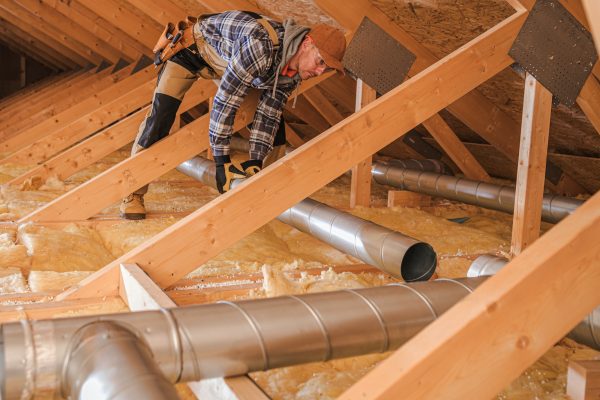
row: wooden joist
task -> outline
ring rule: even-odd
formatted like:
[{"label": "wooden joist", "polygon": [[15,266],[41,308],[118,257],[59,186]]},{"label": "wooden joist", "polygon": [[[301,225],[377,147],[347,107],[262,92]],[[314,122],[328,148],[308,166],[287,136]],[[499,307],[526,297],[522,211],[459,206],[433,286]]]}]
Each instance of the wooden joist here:
[{"label": "wooden joist", "polygon": [[513,217],[511,251],[511,256],[517,256],[540,236],[542,201],[544,191],[544,180],[547,157],[552,101],[552,94],[531,75],[527,73],[525,83],[525,91],[523,105],[521,143],[515,193],[515,204]]},{"label": "wooden joist", "polygon": [[600,54],[600,2],[593,0],[582,0],[584,10],[587,18],[588,24],[590,28],[598,54]]},{"label": "wooden joist", "polygon": [[450,309],[347,391],[340,399],[475,399],[492,398],[540,357],[600,303],[598,284],[600,280],[600,248],[597,244],[600,233],[600,192],[587,201],[570,216],[546,233],[474,292]]},{"label": "wooden joist", "polygon": [[[162,308],[173,308],[177,306],[136,264],[121,264],[120,269],[120,283],[119,294],[132,311],[152,310]],[[188,386],[199,399],[208,399],[213,398],[239,400],[263,399],[268,400],[268,398],[248,376],[241,376],[232,378],[206,380],[195,382],[189,382]],[[216,394],[218,397],[209,397]]]},{"label": "wooden joist", "polygon": [[[507,53],[526,17],[526,12],[517,13],[437,63],[296,150],[250,179],[181,220],[150,240],[129,252],[84,280],[76,287],[65,292],[61,298],[80,297],[95,297],[115,293],[118,276],[118,266],[122,263],[134,262],[141,266],[160,287],[167,287],[228,247],[334,179],[361,160],[377,151],[437,112],[458,99],[512,63]],[[83,202],[89,202],[89,197],[84,195],[75,198],[58,210],[53,210],[54,215],[66,214],[73,200],[81,208]],[[142,153],[149,153],[171,138],[171,136]],[[134,183],[142,185],[146,183],[147,176]],[[163,155],[160,159],[163,163],[171,162]],[[176,146],[170,146],[171,151],[180,151]],[[123,186],[122,182],[116,182],[116,187]],[[34,219],[45,220],[38,214]],[[185,128],[172,136],[176,138]],[[243,219],[245,224],[237,223]],[[341,142],[344,146],[340,152]]]}]

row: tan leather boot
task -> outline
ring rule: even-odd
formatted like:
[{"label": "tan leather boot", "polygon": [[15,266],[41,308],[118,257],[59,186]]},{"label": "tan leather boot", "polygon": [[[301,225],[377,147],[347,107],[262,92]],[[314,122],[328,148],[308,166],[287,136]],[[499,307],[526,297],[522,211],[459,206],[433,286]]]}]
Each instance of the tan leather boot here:
[{"label": "tan leather boot", "polygon": [[138,220],[145,219],[146,213],[144,202],[143,195],[139,194],[131,194],[123,199],[120,208],[120,217],[125,219],[132,220]]}]

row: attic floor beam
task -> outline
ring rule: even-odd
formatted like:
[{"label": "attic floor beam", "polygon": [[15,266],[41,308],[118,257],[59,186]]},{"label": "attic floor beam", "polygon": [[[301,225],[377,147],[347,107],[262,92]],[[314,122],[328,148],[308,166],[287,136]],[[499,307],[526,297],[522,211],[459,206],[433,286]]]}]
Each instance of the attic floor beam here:
[{"label": "attic floor beam", "polygon": [[552,101],[552,94],[545,88],[531,75],[526,73],[525,89],[523,105],[521,142],[515,194],[515,204],[513,218],[511,252],[512,256],[518,255],[527,247],[537,240],[540,234],[542,201],[544,190],[544,180],[547,157]]},{"label": "attic floor beam", "polygon": [[[328,183],[368,156],[376,152],[440,110],[475,88],[511,64],[512,60],[507,53],[526,17],[525,12],[518,12],[426,70],[401,85],[262,171],[234,189],[222,195],[92,275],[70,290],[63,293],[60,298],[100,296],[115,293],[119,264],[133,262],[141,266],[160,287],[167,287],[222,251]],[[78,197],[77,208],[81,208],[81,203],[89,201],[88,197]],[[148,153],[170,138],[167,138],[140,154]],[[140,186],[147,182],[139,180]],[[345,145],[340,152],[340,143]]]},{"label": "attic floor beam", "polygon": [[[372,155],[369,156],[352,167],[351,178],[350,203],[350,207],[353,208],[357,206],[370,207],[371,203],[371,195],[372,175],[371,171],[372,165]],[[356,93],[355,97],[356,101],[355,108],[355,112],[359,112],[362,108],[376,100],[376,93],[375,89],[371,88],[359,78],[356,83]]]},{"label": "attic floor beam", "polygon": [[600,54],[600,3],[595,0],[582,0],[583,6],[591,32],[593,36],[595,45],[596,45],[597,53]]},{"label": "attic floor beam", "polygon": [[[474,90],[446,107],[455,116],[471,129],[499,150],[511,160],[517,162],[518,158],[520,129],[520,125],[509,115],[493,103],[478,90]],[[323,10],[334,18],[343,26],[354,31],[359,25],[363,16],[367,16],[417,56],[416,60],[408,75],[412,76],[438,61],[437,57],[425,47],[417,41],[368,0],[355,0],[345,3],[342,8],[336,0],[315,0],[316,4]],[[563,172],[563,183],[575,194],[588,192],[572,178]],[[510,1],[511,5],[522,12],[524,8],[516,1]],[[548,182],[549,187],[559,191],[562,189]]]},{"label": "attic floor beam", "polygon": [[[134,264],[121,264],[120,269],[120,279],[119,294],[132,311],[154,310],[162,308],[174,308],[178,306],[148,276],[144,271]],[[198,399],[208,399],[215,398],[231,400],[265,400],[269,399],[249,376],[241,376],[232,378],[219,378],[187,383],[189,387]],[[210,397],[211,393],[217,396]]]},{"label": "attic floor beam", "polygon": [[[80,121],[81,124],[85,124],[85,116],[95,112],[100,113],[103,106],[128,93],[156,79],[155,71],[153,66],[149,66],[142,70],[115,84],[110,86],[98,93],[85,99],[78,104],[62,112],[58,115],[52,117],[12,138],[0,143],[0,151],[5,152],[15,152],[59,130],[68,128],[73,122]],[[109,115],[103,115],[105,121],[112,117]],[[150,101],[150,95],[148,95],[145,100]]]},{"label": "attic floor beam", "polygon": [[[21,221],[70,221],[87,219],[111,204],[176,167],[181,163],[206,150],[208,146],[208,124],[210,116],[208,114],[199,118],[145,150],[127,159],[21,219]],[[238,110],[234,126],[234,132],[250,123],[255,111],[254,107],[257,101],[255,92]],[[300,91],[308,89],[331,75],[327,75],[304,84]],[[213,81],[203,81],[211,85]],[[103,196],[96,196],[100,192]]]},{"label": "attic floor beam", "polygon": [[541,237],[494,276],[481,285],[475,292],[458,303],[383,362],[339,398],[343,400],[354,399],[491,399],[540,357],[600,303],[598,284],[600,280],[600,247],[597,243],[600,232],[600,192],[587,201],[571,215]]},{"label": "attic floor beam", "polygon": [[[44,180],[55,174],[59,179],[63,180],[120,148],[133,141],[139,126],[150,108],[147,106],[134,114],[111,126],[54,157],[46,162],[19,176],[7,183],[11,185],[17,185],[32,177],[38,177]],[[184,98],[179,111],[183,111],[203,101],[216,92],[216,87],[211,81],[200,81],[193,85]]]}]

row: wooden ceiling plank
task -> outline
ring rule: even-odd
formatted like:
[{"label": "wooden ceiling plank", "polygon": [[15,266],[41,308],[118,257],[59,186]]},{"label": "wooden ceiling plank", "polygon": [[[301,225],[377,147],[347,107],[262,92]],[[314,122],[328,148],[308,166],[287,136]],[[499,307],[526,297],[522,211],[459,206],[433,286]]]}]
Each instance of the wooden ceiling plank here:
[{"label": "wooden ceiling plank", "polygon": [[[127,0],[127,2],[138,9],[163,26],[170,22],[176,23],[176,22],[184,19],[187,15],[186,11],[173,2],[169,1],[167,2],[159,0]],[[200,11],[195,13],[199,15]]]},{"label": "wooden ceiling plank", "polygon": [[490,182],[490,176],[473,155],[460,140],[451,128],[439,114],[436,115],[423,122],[423,125],[443,150],[462,172],[467,178],[485,182]]},{"label": "wooden ceiling plank", "polygon": [[61,44],[64,48],[69,50],[74,54],[76,54],[79,58],[84,60],[84,64],[89,63],[99,65],[103,59],[100,55],[86,48],[76,41],[70,36],[64,33],[59,29],[52,25],[47,23],[40,23],[40,19],[23,7],[15,2],[12,1],[8,2],[3,2],[0,6],[17,18],[26,26],[28,31],[34,27],[40,27],[40,31],[44,32],[51,39]]},{"label": "wooden ceiling plank", "polygon": [[5,11],[0,8],[0,29],[9,39],[16,40],[23,44],[28,46],[33,49],[41,56],[56,64],[60,65],[65,70],[69,70],[79,68],[83,65],[61,54],[62,47],[58,42],[46,43],[44,40],[48,39],[38,30],[25,31],[19,27],[11,22],[19,23],[13,19],[11,14]]},{"label": "wooden ceiling plank", "polygon": [[[149,50],[153,48],[161,32],[153,27],[149,22],[143,20],[133,13],[118,4],[113,0],[104,0],[100,2],[96,0],[77,0],[77,2],[88,8],[102,18],[114,25],[145,46]],[[146,52],[145,54],[150,54],[150,52]]]},{"label": "wooden ceiling plank", "polygon": [[45,4],[55,9],[59,12],[83,27],[89,32],[112,47],[119,50],[122,54],[124,59],[128,61],[133,61],[139,58],[140,54],[146,54],[148,49],[123,32],[112,25],[102,18],[98,16],[90,10],[75,1],[66,2],[59,0],[40,0]]},{"label": "wooden ceiling plank", "polygon": [[[105,89],[89,97],[72,107],[51,118],[45,120],[41,123],[1,143],[0,144],[0,152],[15,152],[60,129],[63,129],[74,121],[79,120],[83,121],[82,117],[94,112],[104,105],[112,102],[117,98],[128,92],[146,84],[147,82],[156,80],[156,73],[153,66],[149,66],[144,69],[115,84],[109,86]],[[142,100],[150,101],[152,96]]]},{"label": "wooden ceiling plank", "polygon": [[515,194],[515,201],[512,230],[511,255],[516,256],[533,243],[540,236],[542,202],[544,193],[544,178],[547,159],[550,122],[552,107],[552,94],[531,75],[527,73],[525,83],[522,119],[522,131]]},{"label": "wooden ceiling plank", "polygon": [[[446,108],[471,129],[499,150],[511,160],[517,163],[518,157],[520,130],[520,125],[505,112],[493,103],[478,90],[474,90]],[[409,76],[413,76],[438,61],[437,57],[424,46],[417,41],[368,0],[355,0],[344,4],[344,7],[339,7],[339,3],[334,0],[315,0],[315,4],[346,28],[352,31],[356,29],[364,16],[368,17],[417,56],[414,65],[409,72]],[[569,183],[570,187],[577,188],[585,192],[584,188],[573,179],[563,172],[563,181]],[[547,181],[548,187],[558,189],[551,182]],[[518,2],[514,2],[513,6],[518,8]]]},{"label": "wooden ceiling plank", "polygon": [[[94,297],[117,292],[114,276],[122,262],[138,263],[160,287],[167,287],[299,201],[310,195],[363,159],[383,147],[504,69],[513,62],[507,53],[526,17],[526,13],[518,12],[426,70],[409,80],[267,168],[247,182],[224,194],[87,278],[76,287],[64,292],[58,299],[77,297]],[[176,139],[187,127],[129,159],[128,172],[138,180],[134,184],[114,176],[101,187],[88,185],[97,194],[100,188],[104,196],[85,195],[82,190],[74,196],[70,192],[71,200],[45,216],[41,213],[28,216],[27,220],[39,221],[61,218],[78,219],[85,215],[69,212],[73,208],[82,209],[92,196],[111,203],[121,196],[148,182],[158,171],[150,172],[146,166],[139,173],[130,166],[144,156],[144,166],[156,159],[165,165],[156,165],[155,169],[172,168],[180,159],[165,160],[175,152],[183,152],[185,146],[177,145]],[[196,128],[196,133],[206,135],[208,121],[201,118],[192,123],[203,122],[205,126]],[[110,191],[120,187],[115,197],[106,198]],[[102,208],[104,204],[96,204],[88,213]],[[202,250],[198,251],[197,238],[202,238]],[[191,154],[198,153],[199,146],[189,150]],[[95,179],[109,176],[110,172],[106,172]],[[340,143],[344,143],[344,151],[339,150]],[[244,218],[245,224],[234,223]],[[126,160],[116,168],[124,168]],[[50,203],[47,210],[54,206]]]},{"label": "wooden ceiling plank", "polygon": [[471,294],[454,306],[384,361],[341,396],[340,400],[359,399],[486,399],[493,398],[539,358],[600,303],[600,292],[597,285],[600,280],[600,247],[596,244],[600,233],[600,193],[597,193],[568,217],[549,231]]},{"label": "wooden ceiling plank", "polygon": [[65,16],[53,8],[37,0],[15,0],[39,19],[40,23],[49,24],[83,46],[89,49],[89,54],[96,53],[104,59],[109,61],[114,64],[123,57],[122,53],[112,47],[89,32],[83,27]]}]

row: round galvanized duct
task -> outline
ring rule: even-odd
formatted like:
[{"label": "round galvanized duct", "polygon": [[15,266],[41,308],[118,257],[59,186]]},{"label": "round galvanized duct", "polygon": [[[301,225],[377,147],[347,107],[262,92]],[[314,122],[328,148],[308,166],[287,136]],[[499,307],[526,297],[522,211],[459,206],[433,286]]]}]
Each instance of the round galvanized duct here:
[{"label": "round galvanized duct", "polygon": [[[277,219],[303,232],[308,233],[341,251],[359,259],[368,264],[373,265],[394,276],[400,277],[408,282],[429,279],[434,273],[437,261],[435,252],[430,245],[419,241],[371,222],[354,216],[310,199],[306,199],[280,214]],[[181,172],[198,180],[207,185],[214,186],[214,163],[198,156],[181,164],[177,169]]]},{"label": "round galvanized duct", "polygon": [[[61,385],[72,384],[72,376],[63,372],[78,368],[87,369],[87,364],[74,363],[74,357],[67,357],[73,347],[81,339],[77,333],[81,328],[98,321],[115,324],[128,330],[144,344],[135,345],[141,350],[147,345],[154,361],[171,383],[245,374],[249,372],[396,349],[479,285],[485,278],[462,280],[442,280],[351,290],[236,302],[223,302],[164,310],[12,323],[3,325],[0,333],[3,399],[26,399],[42,394],[49,397],[58,393]],[[104,347],[94,357],[103,358],[102,366],[114,370],[97,375],[96,384],[101,387],[111,378],[121,383],[130,376],[126,372],[140,357],[125,351],[116,356],[117,347],[110,350]],[[100,338],[87,337],[89,341],[110,343],[99,331]],[[119,370],[124,371],[122,378],[117,374]],[[112,356],[117,358],[108,366]]]},{"label": "round galvanized duct", "polygon": [[62,388],[61,393],[63,398],[86,400],[123,400],[138,399],[159,400],[179,398],[174,387],[165,377],[154,361],[150,348],[131,331],[116,323],[104,321],[97,321],[83,326],[72,337],[64,361],[61,378]]},{"label": "round galvanized duct", "polygon": [[[515,189],[511,187],[491,184],[450,176],[399,168],[390,163],[374,162],[372,170],[373,178],[378,183],[388,185],[415,192],[442,197],[513,214],[515,197]],[[584,201],[555,195],[544,195],[542,207],[542,219],[547,222],[556,223],[572,213]]]},{"label": "round galvanized duct", "polygon": [[[593,311],[568,334],[568,337],[580,343],[600,351],[600,307],[596,307]],[[467,273],[467,277],[480,277],[492,275],[500,271],[500,269],[508,263],[508,259],[491,255],[481,255],[471,265]]]}]

